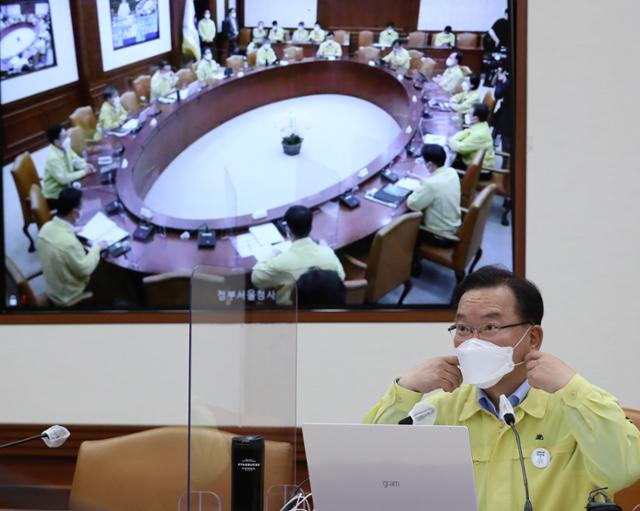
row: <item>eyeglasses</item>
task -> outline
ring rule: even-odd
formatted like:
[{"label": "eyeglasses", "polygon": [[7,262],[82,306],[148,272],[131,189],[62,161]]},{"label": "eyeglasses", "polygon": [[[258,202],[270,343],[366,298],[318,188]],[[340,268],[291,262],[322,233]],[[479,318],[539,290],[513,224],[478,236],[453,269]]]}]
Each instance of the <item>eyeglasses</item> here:
[{"label": "eyeglasses", "polygon": [[521,322],[507,325],[486,324],[480,327],[472,327],[462,324],[453,324],[448,328],[448,332],[456,339],[469,338],[475,333],[476,337],[481,337],[485,339],[490,339],[496,337],[502,330],[519,326],[528,325],[534,325],[530,322]]}]

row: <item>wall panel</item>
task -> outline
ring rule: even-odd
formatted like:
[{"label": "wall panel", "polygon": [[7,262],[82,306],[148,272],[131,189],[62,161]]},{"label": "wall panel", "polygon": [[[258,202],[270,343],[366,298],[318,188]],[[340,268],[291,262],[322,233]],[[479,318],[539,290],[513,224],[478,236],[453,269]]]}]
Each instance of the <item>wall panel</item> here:
[{"label": "wall panel", "polygon": [[360,27],[383,28],[388,21],[393,21],[397,27],[405,31],[416,30],[420,0],[402,0],[400,8],[398,2],[390,2],[386,0],[318,0],[318,19],[324,27]]}]

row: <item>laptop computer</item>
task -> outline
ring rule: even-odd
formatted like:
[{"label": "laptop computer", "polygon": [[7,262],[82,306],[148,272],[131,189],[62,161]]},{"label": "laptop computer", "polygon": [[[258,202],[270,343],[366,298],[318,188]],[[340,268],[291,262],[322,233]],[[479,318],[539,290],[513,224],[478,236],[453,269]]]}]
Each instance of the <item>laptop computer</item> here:
[{"label": "laptop computer", "polygon": [[468,431],[466,427],[333,424],[308,423],[303,425],[304,439],[315,511],[383,511],[416,510],[477,511],[474,475]]}]

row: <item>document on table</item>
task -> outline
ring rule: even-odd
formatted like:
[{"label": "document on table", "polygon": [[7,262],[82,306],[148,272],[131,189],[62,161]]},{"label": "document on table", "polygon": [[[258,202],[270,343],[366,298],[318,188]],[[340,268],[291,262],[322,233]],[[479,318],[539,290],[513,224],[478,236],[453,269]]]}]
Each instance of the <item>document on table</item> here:
[{"label": "document on table", "polygon": [[105,216],[102,212],[98,212],[93,217],[80,231],[78,235],[86,239],[90,245],[103,241],[110,245],[128,237],[129,233],[120,227],[114,222]]},{"label": "document on table", "polygon": [[405,177],[394,183],[400,187],[411,191],[415,191],[420,188],[421,183],[418,179],[410,177]]},{"label": "document on table", "polygon": [[273,223],[264,224],[250,227],[249,232],[255,236],[259,243],[265,246],[270,246],[285,241],[282,235]]},{"label": "document on table", "polygon": [[241,258],[254,257],[258,262],[266,259],[277,253],[282,253],[287,251],[291,247],[291,242],[285,240],[274,245],[267,245],[261,244],[255,236],[251,232],[239,235],[234,238],[233,243],[237,251]]},{"label": "document on table", "polygon": [[446,137],[442,135],[426,134],[423,138],[423,142],[426,144],[434,144],[444,146],[448,145],[447,144],[447,139]]}]

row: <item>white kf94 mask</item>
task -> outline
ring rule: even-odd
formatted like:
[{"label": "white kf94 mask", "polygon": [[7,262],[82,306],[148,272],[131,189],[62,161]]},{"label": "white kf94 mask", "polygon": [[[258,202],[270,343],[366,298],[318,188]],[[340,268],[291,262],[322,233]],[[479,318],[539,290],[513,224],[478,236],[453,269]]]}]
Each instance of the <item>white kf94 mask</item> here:
[{"label": "white kf94 mask", "polygon": [[512,371],[515,367],[525,362],[514,364],[513,359],[513,352],[532,328],[530,326],[517,343],[513,346],[501,347],[487,341],[476,338],[469,339],[456,348],[456,352],[463,377],[465,383],[475,385],[482,389],[487,389],[497,384],[504,376]]}]

